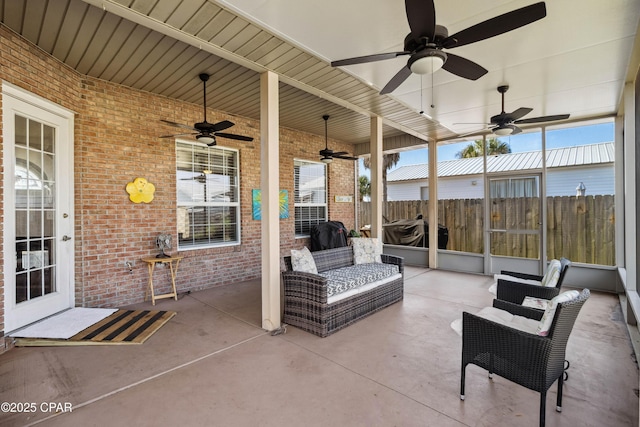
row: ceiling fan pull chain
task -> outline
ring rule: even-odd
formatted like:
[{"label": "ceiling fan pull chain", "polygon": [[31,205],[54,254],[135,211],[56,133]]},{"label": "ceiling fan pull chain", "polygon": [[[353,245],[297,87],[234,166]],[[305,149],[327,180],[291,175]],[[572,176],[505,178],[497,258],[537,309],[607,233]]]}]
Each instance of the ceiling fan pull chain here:
[{"label": "ceiling fan pull chain", "polygon": [[434,80],[433,73],[431,73],[431,108],[433,109],[435,108],[434,101]]},{"label": "ceiling fan pull chain", "polygon": [[424,114],[423,101],[423,76],[420,76],[420,107],[421,109],[420,114]]}]

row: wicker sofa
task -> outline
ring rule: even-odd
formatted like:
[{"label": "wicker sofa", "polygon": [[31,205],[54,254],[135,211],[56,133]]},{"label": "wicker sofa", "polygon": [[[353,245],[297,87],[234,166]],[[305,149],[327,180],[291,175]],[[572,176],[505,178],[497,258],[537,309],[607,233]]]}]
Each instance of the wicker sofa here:
[{"label": "wicker sofa", "polygon": [[[403,299],[404,273],[404,258],[386,254],[381,255],[382,263],[364,264],[355,264],[352,245],[344,247],[311,252],[317,268],[318,274],[293,270],[291,256],[284,257],[285,270],[282,274],[284,290],[284,323],[295,326],[323,338],[379,310]],[[341,277],[346,274],[358,279],[348,281],[355,286],[349,288],[340,283]],[[395,270],[394,274],[380,274],[386,268]]]}]

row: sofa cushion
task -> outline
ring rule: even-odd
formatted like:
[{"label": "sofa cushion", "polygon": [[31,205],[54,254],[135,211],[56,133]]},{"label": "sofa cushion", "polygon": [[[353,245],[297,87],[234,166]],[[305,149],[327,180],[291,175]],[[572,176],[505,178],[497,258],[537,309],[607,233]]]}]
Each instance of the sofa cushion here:
[{"label": "sofa cushion", "polygon": [[318,273],[316,266],[315,261],[311,253],[307,247],[302,248],[304,249],[298,250],[291,250],[291,262],[293,271],[304,272],[316,274]]},{"label": "sofa cushion", "polygon": [[354,264],[381,263],[382,243],[380,239],[374,238],[352,238],[351,243],[353,247],[354,257]]},{"label": "sofa cushion", "polygon": [[318,273],[327,279],[328,283],[327,298],[359,287],[367,284],[385,279],[399,273],[398,265],[377,263],[369,263],[367,264],[359,264]]}]

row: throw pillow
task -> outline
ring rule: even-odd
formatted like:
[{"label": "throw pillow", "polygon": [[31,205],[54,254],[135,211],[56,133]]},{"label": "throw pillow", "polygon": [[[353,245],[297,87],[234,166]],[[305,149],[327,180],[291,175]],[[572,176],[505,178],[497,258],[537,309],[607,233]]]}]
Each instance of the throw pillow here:
[{"label": "throw pillow", "polygon": [[373,262],[381,263],[382,243],[380,239],[376,238],[351,238],[354,254],[354,264],[375,263]]},{"label": "throw pillow", "polygon": [[579,291],[575,290],[564,292],[558,295],[548,302],[547,307],[538,325],[537,334],[541,336],[547,336],[551,327],[553,320],[555,316],[556,309],[558,304],[570,301],[576,298],[580,295]]},{"label": "throw pillow", "polygon": [[294,271],[311,273],[318,274],[317,268],[313,257],[311,253],[307,247],[302,248],[304,249],[298,250],[291,250],[291,258],[292,268]]},{"label": "throw pillow", "polygon": [[552,259],[550,262],[547,270],[541,281],[541,286],[556,286],[557,280],[552,284],[548,284],[549,280],[553,277],[556,271],[558,272],[558,278],[561,265],[560,261],[556,259]]},{"label": "throw pillow", "polygon": [[551,276],[543,286],[550,287],[556,287],[557,284],[559,280],[560,274],[560,273],[559,269],[555,269]]}]

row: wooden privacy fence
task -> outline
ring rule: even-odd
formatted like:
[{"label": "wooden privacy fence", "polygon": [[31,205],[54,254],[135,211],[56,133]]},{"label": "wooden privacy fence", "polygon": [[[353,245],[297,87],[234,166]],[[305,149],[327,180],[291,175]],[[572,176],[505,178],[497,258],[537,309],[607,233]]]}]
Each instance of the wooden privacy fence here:
[{"label": "wooden privacy fence", "polygon": [[[615,198],[612,194],[580,197],[570,196],[547,197],[547,259],[565,257],[575,262],[604,265],[615,265]],[[447,249],[475,253],[484,253],[484,199],[450,199],[438,201],[438,210],[439,222],[447,228],[449,237]],[[538,198],[509,198],[507,199],[494,199],[490,208],[490,225],[492,229],[516,231],[535,230],[542,221]],[[491,234],[490,251],[495,255],[537,258],[540,249],[537,235],[532,234],[498,231]],[[428,218],[428,201],[415,200],[387,202],[383,207],[383,222],[389,222],[401,219],[414,219],[419,215]],[[359,202],[359,227],[371,223],[371,202]]]}]

